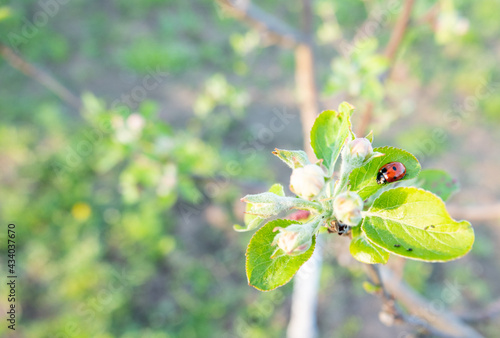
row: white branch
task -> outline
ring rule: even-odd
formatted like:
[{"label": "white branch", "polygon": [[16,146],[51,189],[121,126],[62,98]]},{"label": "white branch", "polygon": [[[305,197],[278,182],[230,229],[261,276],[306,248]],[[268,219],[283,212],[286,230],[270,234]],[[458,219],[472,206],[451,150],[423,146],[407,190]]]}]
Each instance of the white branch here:
[{"label": "white branch", "polygon": [[323,240],[321,236],[318,236],[315,250],[312,256],[300,269],[294,279],[294,284],[292,300],[291,316],[287,330],[287,338],[313,338],[318,336],[318,332],[316,320],[317,300],[322,262],[323,246]]}]

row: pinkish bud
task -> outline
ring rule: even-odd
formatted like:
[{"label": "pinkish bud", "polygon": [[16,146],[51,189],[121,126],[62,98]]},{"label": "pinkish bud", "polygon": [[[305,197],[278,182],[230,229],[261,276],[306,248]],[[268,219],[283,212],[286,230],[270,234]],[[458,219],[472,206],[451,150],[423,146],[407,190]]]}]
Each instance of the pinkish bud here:
[{"label": "pinkish bud", "polygon": [[348,146],[350,156],[354,157],[355,158],[363,160],[363,161],[373,154],[373,148],[369,140],[365,138],[356,138],[348,143],[347,148]]},{"label": "pinkish bud", "polygon": [[272,245],[277,245],[285,254],[290,255],[297,255],[301,254],[305,252],[309,249],[312,244],[312,234],[307,227],[305,227],[301,224],[295,224],[297,225],[292,225],[286,228],[277,227],[272,231],[279,231],[280,233],[276,235],[273,241]]},{"label": "pinkish bud", "polygon": [[322,169],[318,166],[314,164],[308,164],[303,167],[299,168],[295,168],[292,172],[290,179],[290,188],[292,192],[301,197],[306,199],[310,199],[318,194],[325,185],[325,175]]},{"label": "pinkish bud", "polygon": [[296,220],[298,221],[308,219],[311,214],[311,212],[307,210],[298,210],[289,215],[287,218],[291,220]]}]

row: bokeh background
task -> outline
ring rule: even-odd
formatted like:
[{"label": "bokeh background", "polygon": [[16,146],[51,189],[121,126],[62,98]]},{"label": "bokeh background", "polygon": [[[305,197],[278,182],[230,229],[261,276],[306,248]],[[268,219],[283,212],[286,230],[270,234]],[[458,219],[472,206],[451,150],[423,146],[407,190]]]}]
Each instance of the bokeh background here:
[{"label": "bokeh background", "polygon": [[[245,248],[252,234],[234,232],[232,225],[242,221],[241,196],[265,190],[275,181],[288,187],[289,169],[270,153],[275,148],[302,149],[303,141],[293,50],[269,43],[264,34],[235,19],[213,1],[145,0],[141,1],[21,0],[0,3],[0,154],[1,266],[6,271],[6,224],[17,224],[18,320],[15,334],[1,324],[0,334],[21,337],[284,337],[290,313],[292,284],[264,294],[248,286],[244,270]],[[357,107],[353,121],[355,129],[370,103],[375,107],[369,128],[374,130],[376,146],[393,145],[414,153],[425,168],[445,169],[461,183],[461,189],[448,203],[457,210],[494,205],[500,198],[500,39],[500,1],[422,0],[414,4],[409,26],[392,65],[382,54],[398,17],[402,2],[394,1],[395,12],[388,11],[388,2],[372,0],[315,0],[312,7],[316,60],[315,67],[320,109],[334,109],[345,99]],[[469,256],[448,264],[390,261],[394,270],[438,309],[445,307],[464,314],[485,308],[500,295],[499,220],[472,213],[477,240]],[[378,319],[381,302],[361,288],[366,277],[360,265],[351,259],[341,238],[329,236],[321,276],[318,322],[321,337],[397,337],[405,327],[386,328]],[[253,1],[297,29],[301,20],[300,1]],[[494,337],[500,325],[494,321],[475,325],[485,336]],[[0,311],[7,312],[7,285],[0,283]],[[339,41],[350,41],[355,48],[348,56],[339,49]],[[359,28],[371,21],[373,27],[360,36]],[[57,80],[63,88],[55,88],[48,78]],[[390,77],[381,82],[381,78],[390,67]]]}]

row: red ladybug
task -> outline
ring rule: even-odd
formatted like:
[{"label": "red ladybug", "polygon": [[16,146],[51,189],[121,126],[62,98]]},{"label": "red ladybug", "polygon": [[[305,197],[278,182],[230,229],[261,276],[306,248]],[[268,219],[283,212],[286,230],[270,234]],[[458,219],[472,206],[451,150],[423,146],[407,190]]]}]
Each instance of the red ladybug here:
[{"label": "red ladybug", "polygon": [[405,176],[406,172],[406,168],[402,163],[398,162],[392,162],[387,164],[386,164],[379,169],[376,180],[378,184],[382,184],[394,182],[400,180]]}]

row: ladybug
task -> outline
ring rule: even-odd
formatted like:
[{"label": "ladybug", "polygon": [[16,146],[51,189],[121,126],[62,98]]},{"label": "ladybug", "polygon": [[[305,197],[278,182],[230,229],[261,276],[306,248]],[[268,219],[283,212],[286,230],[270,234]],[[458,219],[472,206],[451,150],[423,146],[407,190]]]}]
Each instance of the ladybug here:
[{"label": "ladybug", "polygon": [[398,162],[392,162],[387,164],[386,164],[379,169],[376,180],[378,184],[382,184],[394,182],[400,180],[405,176],[406,172],[406,168],[402,163]]}]

